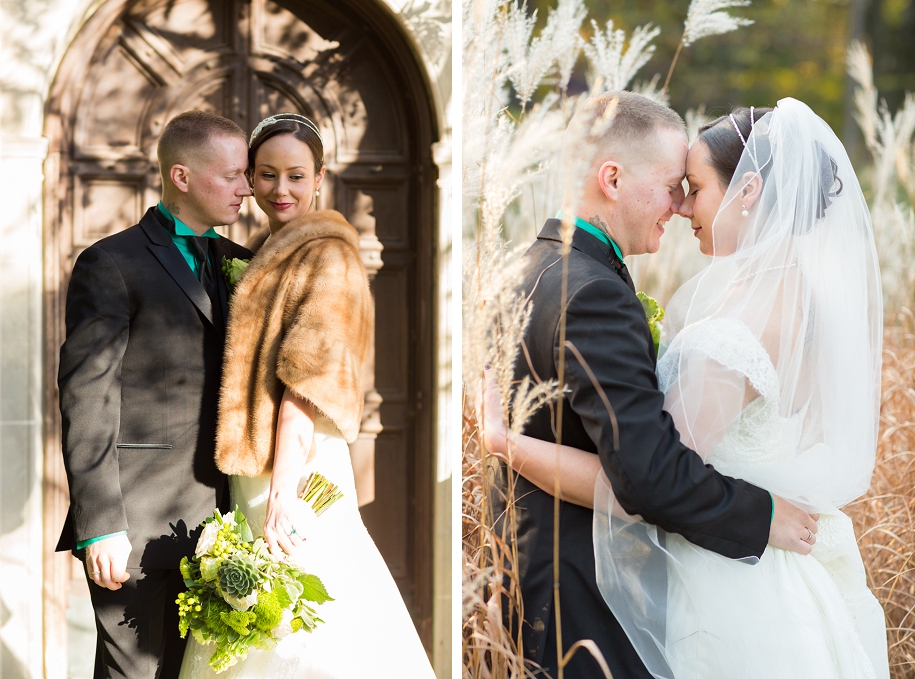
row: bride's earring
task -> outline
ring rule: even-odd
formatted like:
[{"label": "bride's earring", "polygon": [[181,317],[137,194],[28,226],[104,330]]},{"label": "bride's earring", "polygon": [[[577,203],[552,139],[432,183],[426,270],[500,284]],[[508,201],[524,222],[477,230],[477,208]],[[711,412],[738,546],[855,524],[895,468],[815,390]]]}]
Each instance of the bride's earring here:
[{"label": "bride's earring", "polygon": [[747,209],[746,205],[742,205],[743,210],[742,208],[741,216],[745,218],[749,216],[749,213]]}]

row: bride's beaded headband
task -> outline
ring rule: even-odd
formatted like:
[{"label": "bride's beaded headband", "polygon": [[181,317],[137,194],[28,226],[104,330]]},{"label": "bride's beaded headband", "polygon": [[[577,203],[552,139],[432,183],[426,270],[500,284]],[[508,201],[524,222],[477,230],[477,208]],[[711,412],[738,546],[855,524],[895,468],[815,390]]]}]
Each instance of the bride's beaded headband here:
[{"label": "bride's beaded headband", "polygon": [[[756,152],[756,141],[755,137],[753,138],[754,146],[752,150],[749,149],[747,145],[747,141],[744,137],[732,113],[728,115],[743,145],[749,152],[758,173],[760,169]],[[750,133],[752,136],[752,130],[755,123],[754,118],[754,107],[750,106]]]},{"label": "bride's beaded headband", "polygon": [[258,124],[252,133],[249,142],[249,146],[252,146],[259,134],[266,128],[273,124],[286,120],[290,120],[301,123],[313,130],[323,145],[324,141],[320,132],[315,123],[305,116],[295,113],[282,113],[266,118]]}]

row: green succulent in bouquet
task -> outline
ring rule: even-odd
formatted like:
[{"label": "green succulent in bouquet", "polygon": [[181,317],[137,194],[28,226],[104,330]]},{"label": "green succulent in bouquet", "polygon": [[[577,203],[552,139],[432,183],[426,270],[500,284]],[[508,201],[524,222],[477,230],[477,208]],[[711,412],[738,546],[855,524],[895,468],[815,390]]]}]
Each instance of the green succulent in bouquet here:
[{"label": "green succulent in bouquet", "polygon": [[252,558],[246,555],[234,554],[223,561],[218,570],[219,588],[227,602],[238,610],[245,610],[257,603],[257,594],[256,589],[262,579],[260,571]]}]

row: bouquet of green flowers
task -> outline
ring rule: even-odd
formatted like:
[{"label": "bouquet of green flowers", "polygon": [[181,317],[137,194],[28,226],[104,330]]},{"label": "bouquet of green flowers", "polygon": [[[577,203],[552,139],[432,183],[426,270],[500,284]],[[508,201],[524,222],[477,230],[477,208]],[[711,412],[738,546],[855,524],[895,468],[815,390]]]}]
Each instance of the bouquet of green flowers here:
[{"label": "bouquet of green flowers", "polygon": [[[254,539],[244,514],[237,508],[224,515],[218,510],[204,522],[194,558],[182,558],[180,569],[188,590],[178,595],[180,633],[183,639],[189,630],[201,645],[215,644],[216,649],[208,664],[219,674],[246,657],[251,648],[271,648],[286,635],[303,630],[311,631],[322,621],[312,606],[332,600],[319,578],[271,555],[263,538]],[[326,479],[317,475],[309,479],[306,488],[319,484],[324,488]],[[340,497],[338,492],[330,498],[325,496],[322,511]]]}]

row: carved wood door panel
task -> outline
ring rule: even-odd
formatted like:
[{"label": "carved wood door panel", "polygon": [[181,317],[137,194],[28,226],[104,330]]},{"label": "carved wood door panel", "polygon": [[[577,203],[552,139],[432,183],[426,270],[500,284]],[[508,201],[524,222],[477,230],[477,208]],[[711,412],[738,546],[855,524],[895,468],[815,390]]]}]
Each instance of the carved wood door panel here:
[{"label": "carved wood door panel", "polygon": [[[324,137],[328,177],[318,206],[340,210],[359,230],[376,302],[375,356],[369,377],[363,433],[352,449],[362,500],[375,499],[362,507],[364,520],[398,583],[426,644],[431,632],[431,536],[432,492],[430,399],[432,360],[432,200],[431,125],[422,81],[405,66],[412,57],[393,20],[371,2],[275,2],[271,0],[146,0],[132,4],[111,0],[83,28],[61,68],[49,114],[50,157],[47,242],[48,332],[48,535],[59,529],[66,508],[65,483],[60,459],[56,388],[56,352],[63,340],[62,304],[70,271],[80,251],[98,239],[132,225],[158,199],[160,188],[155,152],[158,135],[170,117],[192,108],[210,110],[236,120],[248,133],[264,116],[285,111],[301,112],[316,121]],[[265,221],[252,197],[226,235],[241,243]]]}]

